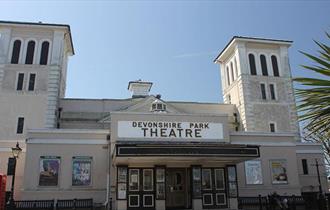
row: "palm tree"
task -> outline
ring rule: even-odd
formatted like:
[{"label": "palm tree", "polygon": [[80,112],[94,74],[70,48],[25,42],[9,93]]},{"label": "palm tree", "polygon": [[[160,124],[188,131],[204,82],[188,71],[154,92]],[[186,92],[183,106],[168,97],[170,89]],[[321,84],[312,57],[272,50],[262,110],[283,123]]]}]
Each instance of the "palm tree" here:
[{"label": "palm tree", "polygon": [[[311,135],[315,133],[321,134],[327,136],[325,137],[330,137],[330,47],[325,44],[315,41],[314,41],[320,48],[318,57],[304,52],[300,52],[303,54],[315,63],[315,65],[311,66],[302,65],[302,67],[306,69],[315,73],[319,74],[320,78],[295,78],[294,81],[298,82],[305,87],[296,89],[296,95],[298,99],[298,106],[297,106],[299,113],[299,120],[305,123],[304,131],[308,131],[308,135]],[[330,40],[330,34],[326,33],[328,39]]]}]

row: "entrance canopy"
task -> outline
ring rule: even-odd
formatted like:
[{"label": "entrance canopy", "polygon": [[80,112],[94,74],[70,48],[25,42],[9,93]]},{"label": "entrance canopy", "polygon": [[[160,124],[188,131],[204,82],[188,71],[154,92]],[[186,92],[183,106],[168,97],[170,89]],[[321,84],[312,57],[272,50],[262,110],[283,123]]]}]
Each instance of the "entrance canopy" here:
[{"label": "entrance canopy", "polygon": [[141,162],[154,162],[155,164],[174,161],[195,162],[199,162],[200,163],[205,161],[210,162],[221,162],[227,164],[235,164],[246,160],[258,158],[260,155],[259,150],[259,146],[252,145],[232,144],[223,144],[201,143],[197,143],[187,142],[183,143],[167,142],[158,143],[146,142],[126,142],[117,142],[114,160],[114,164],[123,164]]}]

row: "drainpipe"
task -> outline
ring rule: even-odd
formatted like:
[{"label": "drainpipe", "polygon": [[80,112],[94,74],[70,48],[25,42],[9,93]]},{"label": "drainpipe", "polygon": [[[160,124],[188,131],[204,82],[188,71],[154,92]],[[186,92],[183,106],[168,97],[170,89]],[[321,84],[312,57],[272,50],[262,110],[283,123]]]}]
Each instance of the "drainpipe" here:
[{"label": "drainpipe", "polygon": [[107,206],[107,210],[111,210],[112,205],[111,192],[111,167],[112,163],[111,146],[111,139],[110,134],[107,135],[108,149],[108,165],[107,182],[107,194],[106,203],[108,204]]}]

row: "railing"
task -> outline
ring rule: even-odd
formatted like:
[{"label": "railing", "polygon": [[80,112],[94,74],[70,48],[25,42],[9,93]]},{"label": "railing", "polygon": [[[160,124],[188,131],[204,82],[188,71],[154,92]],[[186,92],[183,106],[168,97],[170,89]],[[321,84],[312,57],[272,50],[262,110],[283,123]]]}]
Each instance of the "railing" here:
[{"label": "railing", "polygon": [[30,200],[14,201],[14,203],[13,204],[9,204],[6,206],[6,210],[21,210],[25,209],[34,210],[54,210],[54,206],[56,210],[67,210],[65,209],[71,210],[80,209],[89,210],[93,210],[94,205],[93,204],[93,199],[72,199],[70,200],[57,200],[56,205],[55,204],[55,200]]},{"label": "railing", "polygon": [[[259,195],[258,197],[238,197],[238,208],[246,210],[327,210],[326,199],[320,197],[314,200],[304,196],[294,196],[296,195],[288,196],[263,196]],[[330,199],[330,194],[328,196]]]},{"label": "railing", "polygon": [[14,201],[13,205],[11,206],[7,206],[7,209],[32,209],[49,210],[53,210],[54,208],[54,200],[22,200],[20,201]]},{"label": "railing", "polygon": [[76,199],[72,200],[57,200],[56,208],[57,210],[70,209],[89,209],[93,210],[93,199]]}]

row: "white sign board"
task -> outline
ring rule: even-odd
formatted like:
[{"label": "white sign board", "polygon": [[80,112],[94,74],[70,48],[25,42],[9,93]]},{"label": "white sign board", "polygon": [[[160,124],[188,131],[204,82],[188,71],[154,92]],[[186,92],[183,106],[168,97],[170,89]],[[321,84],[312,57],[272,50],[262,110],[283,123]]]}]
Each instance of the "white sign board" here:
[{"label": "white sign board", "polygon": [[191,139],[200,140],[204,139],[217,140],[223,139],[223,127],[222,123],[195,122],[180,122],[158,121],[118,121],[118,138],[145,138],[160,139]]}]

